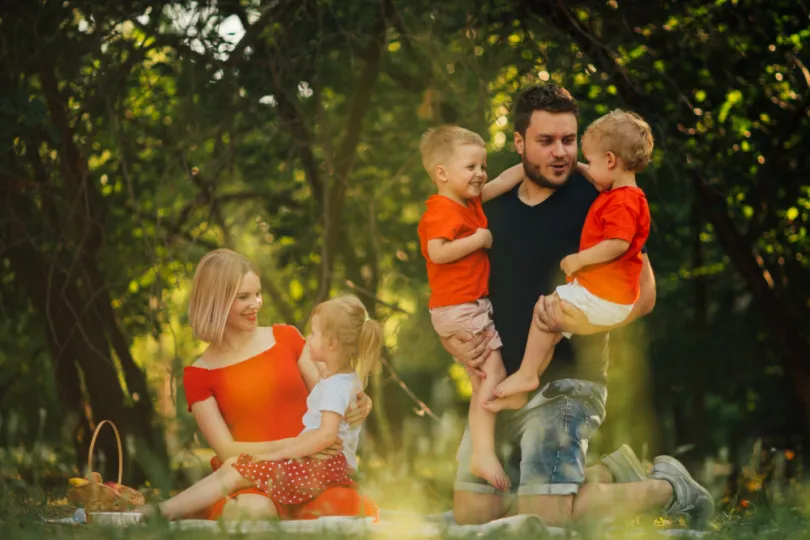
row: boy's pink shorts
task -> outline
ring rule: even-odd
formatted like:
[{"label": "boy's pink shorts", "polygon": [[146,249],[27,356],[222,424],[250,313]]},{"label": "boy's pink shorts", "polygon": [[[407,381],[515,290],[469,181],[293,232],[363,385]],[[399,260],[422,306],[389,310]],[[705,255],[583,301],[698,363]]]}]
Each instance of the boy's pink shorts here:
[{"label": "boy's pink shorts", "polygon": [[502,347],[502,341],[494,325],[492,318],[493,309],[490,301],[485,297],[472,302],[438,308],[430,310],[433,327],[441,337],[449,337],[460,331],[467,331],[474,335],[490,330],[494,332],[494,337],[488,342],[488,348],[495,350]]}]

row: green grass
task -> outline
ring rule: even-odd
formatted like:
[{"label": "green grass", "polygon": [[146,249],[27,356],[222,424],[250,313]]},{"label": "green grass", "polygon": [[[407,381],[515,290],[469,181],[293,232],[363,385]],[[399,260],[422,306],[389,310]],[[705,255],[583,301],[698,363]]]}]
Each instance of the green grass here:
[{"label": "green grass", "polygon": [[[118,539],[146,540],[155,539],[220,539],[227,535],[217,530],[201,530],[183,531],[172,529],[165,523],[150,523],[146,525],[121,528],[96,525],[61,525],[44,523],[42,518],[58,518],[70,516],[74,510],[65,499],[49,497],[37,488],[27,488],[19,483],[13,486],[3,481],[0,502],[0,537],[6,540],[63,539],[89,540]],[[810,539],[810,520],[807,512],[808,504],[804,491],[797,489],[773,505],[771,509],[730,514],[720,511],[713,521],[710,532],[702,538],[721,539]],[[666,530],[683,525],[652,516],[641,516],[628,523],[583,525],[577,529],[578,537],[585,539],[661,539]],[[417,532],[419,524],[406,519],[386,529],[387,533],[368,535],[377,538],[422,538]],[[561,537],[544,535],[537,526],[528,526],[507,534],[496,532],[481,535],[471,534],[467,538],[527,538]],[[266,532],[239,535],[234,538],[294,538],[299,539],[341,537],[337,534],[324,535],[320,534],[303,535],[280,532],[270,534]],[[459,538],[448,534],[439,534],[437,538]]]},{"label": "green grass", "polygon": [[[57,525],[44,523],[42,518],[61,518],[71,516],[75,509],[65,500],[66,478],[74,472],[57,470],[44,481],[45,474],[33,477],[17,464],[7,466],[0,478],[0,540],[66,539],[99,540],[108,538],[142,540],[162,538],[192,539],[223,538],[222,532],[201,530],[183,531],[171,529],[164,523],[151,523],[145,526],[118,528],[95,525]],[[385,459],[375,457],[372,447],[363,456],[361,482],[364,492],[375,500],[383,509],[407,512],[412,515],[441,513],[451,508],[453,479],[455,474],[455,441],[442,442],[441,437],[435,437],[430,445],[397,450]],[[794,481],[777,491],[767,491],[758,477],[752,476],[753,482],[746,483],[746,494],[737,493],[726,498],[718,497],[718,511],[705,538],[730,539],[810,539],[810,488]],[[652,515],[643,515],[628,522],[616,523],[608,528],[604,523],[585,525],[578,527],[579,537],[585,539],[660,539],[667,529],[683,527],[684,523],[677,523]],[[401,522],[387,528],[390,534],[374,534],[375,537],[418,538],[420,523],[404,518]],[[530,527],[510,533],[470,534],[468,538],[544,538],[538,527]],[[237,538],[321,538],[325,536],[278,533],[261,533],[233,536]],[[47,492],[33,484],[33,478],[39,478],[40,484],[50,486]],[[154,495],[154,486],[146,490]],[[208,465],[201,460],[203,470]],[[449,534],[436,536],[451,538]]]}]

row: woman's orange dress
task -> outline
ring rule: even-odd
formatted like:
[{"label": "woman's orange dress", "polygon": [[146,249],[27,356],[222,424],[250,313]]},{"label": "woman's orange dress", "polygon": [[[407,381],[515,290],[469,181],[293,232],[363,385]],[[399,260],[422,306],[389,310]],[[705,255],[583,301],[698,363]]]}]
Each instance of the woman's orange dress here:
[{"label": "woman's orange dress", "polygon": [[[217,369],[209,369],[191,366],[184,369],[184,385],[189,411],[194,403],[214,396],[221,413],[236,442],[263,442],[295,437],[303,430],[302,418],[306,410],[307,390],[297,364],[306,342],[295,327],[287,325],[273,325],[275,345],[263,353],[236,364]],[[378,516],[377,505],[351,487],[332,486],[312,500],[298,505],[275,504],[280,519],[316,519],[322,516]],[[219,519],[227,499],[221,499],[208,510],[208,519]],[[243,494],[269,495],[259,489],[250,488],[237,491],[231,497]],[[216,457],[211,460],[214,471],[222,464]]]}]

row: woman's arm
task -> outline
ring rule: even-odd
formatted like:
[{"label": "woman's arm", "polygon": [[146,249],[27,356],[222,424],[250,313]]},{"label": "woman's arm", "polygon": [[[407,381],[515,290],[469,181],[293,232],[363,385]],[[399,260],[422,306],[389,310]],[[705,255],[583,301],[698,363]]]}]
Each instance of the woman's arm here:
[{"label": "woman's arm", "polygon": [[194,403],[191,408],[192,413],[203,436],[219,458],[223,461],[231,457],[237,456],[241,453],[255,455],[274,451],[282,447],[288,439],[276,441],[254,442],[238,442],[234,440],[230,431],[222,416],[215,398],[212,396],[204,400]]},{"label": "woman's arm", "polygon": [[285,443],[281,448],[258,455],[256,459],[264,461],[279,461],[279,460],[300,458],[314,455],[332,446],[338,439],[338,431],[342,419],[341,415],[335,412],[326,410],[322,412],[321,424],[317,429],[304,433],[293,439],[287,439]]},{"label": "woman's arm", "polygon": [[[310,350],[308,344],[306,344],[298,361],[298,367],[309,393],[312,389],[323,376],[325,366],[312,360]],[[351,427],[365,420],[370,414],[372,407],[372,401],[365,393],[361,392],[357,394],[357,401],[346,409],[345,414],[346,421]]]},{"label": "woman's arm", "polygon": [[322,369],[324,369],[324,365],[316,362],[312,360],[309,345],[306,343],[297,363],[308,392],[311,392],[314,387],[323,375]]}]

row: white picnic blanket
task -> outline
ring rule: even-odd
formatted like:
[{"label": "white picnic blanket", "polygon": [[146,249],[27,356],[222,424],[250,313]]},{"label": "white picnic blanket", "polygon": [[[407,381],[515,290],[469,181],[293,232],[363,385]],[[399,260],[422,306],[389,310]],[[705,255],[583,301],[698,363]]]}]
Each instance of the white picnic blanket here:
[{"label": "white picnic blanket", "polygon": [[[372,518],[346,517],[324,517],[314,520],[284,521],[218,521],[186,519],[169,523],[171,529],[184,531],[203,530],[235,535],[273,532],[291,534],[325,534],[341,536],[375,535],[402,538],[467,538],[494,533],[507,536],[514,535],[525,537],[569,535],[570,531],[564,528],[546,527],[538,516],[526,514],[508,517],[480,525],[459,525],[454,522],[451,512],[441,514],[423,515],[381,510],[380,520],[375,524]],[[126,513],[94,513],[93,526],[111,526],[115,527],[142,526],[140,514]],[[705,532],[681,529],[658,530],[662,536],[704,536]],[[79,510],[73,517],[47,521],[52,523],[79,524],[87,522],[83,511]]]}]

